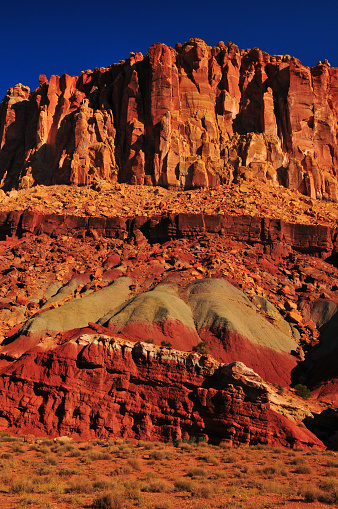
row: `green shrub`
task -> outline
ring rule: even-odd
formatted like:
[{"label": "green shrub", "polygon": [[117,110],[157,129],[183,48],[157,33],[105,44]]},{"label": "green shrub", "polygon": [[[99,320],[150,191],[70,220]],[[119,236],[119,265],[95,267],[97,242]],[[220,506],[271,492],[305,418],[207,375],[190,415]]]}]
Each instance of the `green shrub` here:
[{"label": "green shrub", "polygon": [[161,347],[171,349],[172,347],[172,343],[171,343],[168,341],[161,341]]},{"label": "green shrub", "polygon": [[309,399],[311,396],[311,392],[309,388],[305,385],[301,384],[298,384],[294,387],[296,395],[303,398],[304,399]]},{"label": "green shrub", "polygon": [[193,351],[202,355],[208,355],[212,349],[213,348],[209,346],[207,342],[203,341],[202,341],[193,347]]}]

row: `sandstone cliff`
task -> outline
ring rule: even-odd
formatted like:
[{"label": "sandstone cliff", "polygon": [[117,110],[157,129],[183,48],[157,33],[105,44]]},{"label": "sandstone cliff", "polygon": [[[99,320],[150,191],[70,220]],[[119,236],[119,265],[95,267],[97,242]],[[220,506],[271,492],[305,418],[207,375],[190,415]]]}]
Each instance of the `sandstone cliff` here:
[{"label": "sandstone cliff", "polygon": [[286,446],[323,447],[322,443],[306,429],[297,427],[294,423],[271,409],[269,403],[269,389],[259,376],[240,362],[229,364],[220,364],[210,357],[170,350],[143,343],[136,343],[100,335],[82,335],[76,339],[59,344],[46,341],[28,350],[16,360],[7,355],[2,356],[0,384],[0,430],[52,435],[68,434],[88,439],[97,436],[104,438],[118,436],[148,440],[165,439],[169,440],[193,437],[204,437],[216,443],[223,441],[233,444],[281,444]]},{"label": "sandstone cliff", "polygon": [[28,87],[19,84],[9,90],[0,107],[0,180],[4,188],[29,187],[35,184],[89,184],[96,179],[188,189],[203,186],[215,186],[242,178],[279,184],[313,197],[337,201],[337,177],[338,157],[337,134],[338,100],[338,72],[325,61],[310,69],[288,55],[270,56],[257,48],[240,51],[235,44],[219,42],[213,49],[200,39],[190,39],[187,43],[175,45],[175,49],[159,43],[153,45],[144,57],[141,53],[131,53],[128,59],[105,68],[84,71],[80,76],[51,76],[50,80],[41,74],[39,88],[31,93]]}]

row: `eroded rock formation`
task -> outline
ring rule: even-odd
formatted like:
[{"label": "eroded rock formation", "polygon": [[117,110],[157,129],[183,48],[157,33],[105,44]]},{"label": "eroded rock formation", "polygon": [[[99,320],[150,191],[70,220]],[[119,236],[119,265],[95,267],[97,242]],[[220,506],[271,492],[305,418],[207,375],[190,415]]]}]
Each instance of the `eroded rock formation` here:
[{"label": "eroded rock formation", "polygon": [[338,200],[337,185],[338,149],[337,142],[338,94],[338,71],[325,61],[310,69],[288,55],[270,56],[256,48],[249,50],[239,50],[235,44],[221,42],[213,49],[200,39],[191,39],[186,43],[176,45],[175,49],[159,43],[153,45],[144,57],[141,53],[131,53],[130,58],[105,68],[84,71],[80,76],[40,76],[40,87],[32,92],[20,84],[9,90],[0,107],[0,179],[5,189],[55,183],[90,184],[94,179],[171,187],[190,188],[228,183],[240,178],[269,181],[274,185],[280,184],[314,198]]},{"label": "eroded rock formation", "polygon": [[2,360],[2,375],[0,379],[0,430],[50,435],[69,435],[84,438],[121,436],[131,438],[154,440],[164,438],[169,440],[193,437],[206,437],[216,443],[223,441],[233,444],[282,444],[286,446],[323,447],[320,441],[306,429],[299,428],[291,421],[271,409],[269,403],[269,389],[259,376],[240,362],[229,364],[220,364],[210,357],[170,350],[143,343],[136,343],[100,335],[84,335],[61,344],[43,342],[27,351],[14,362],[7,355]]}]

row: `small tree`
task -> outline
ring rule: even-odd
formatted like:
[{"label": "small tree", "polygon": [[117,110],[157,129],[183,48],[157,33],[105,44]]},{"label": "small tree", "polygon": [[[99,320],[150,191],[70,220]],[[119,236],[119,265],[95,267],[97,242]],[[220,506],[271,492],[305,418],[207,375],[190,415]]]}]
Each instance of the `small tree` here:
[{"label": "small tree", "polygon": [[201,342],[194,346],[193,347],[193,351],[202,355],[206,355],[209,354],[212,349],[208,344],[207,342],[203,341],[201,341]]},{"label": "small tree", "polygon": [[170,349],[171,347],[172,349],[172,344],[170,342],[166,341],[162,340],[164,341],[161,341],[161,347]]},{"label": "small tree", "polygon": [[294,388],[296,394],[304,399],[309,399],[311,395],[311,392],[309,388],[305,385],[301,384],[297,384]]}]

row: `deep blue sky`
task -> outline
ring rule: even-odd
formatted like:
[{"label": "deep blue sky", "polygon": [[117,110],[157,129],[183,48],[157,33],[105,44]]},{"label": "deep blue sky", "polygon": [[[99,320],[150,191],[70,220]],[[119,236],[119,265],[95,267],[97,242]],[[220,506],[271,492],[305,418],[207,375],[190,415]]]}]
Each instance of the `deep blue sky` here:
[{"label": "deep blue sky", "polygon": [[145,0],[95,1],[61,0],[57,2],[17,0],[13,3],[7,0],[0,11],[2,20],[0,34],[1,62],[0,85],[0,101],[9,88],[20,82],[34,89],[38,87],[38,74],[68,74],[77,75],[83,70],[109,65],[129,56],[130,51],[140,51],[145,54],[150,45],[156,42],[162,42],[172,46],[177,42],[183,43],[192,37],[202,38],[210,45],[216,45],[219,40],[235,42],[240,48],[258,47],[271,54],[290,54],[299,58],[304,65],[313,66],[320,60],[328,59],[332,66],[338,67],[338,0],[297,0],[289,1],[230,0],[150,1]]}]

